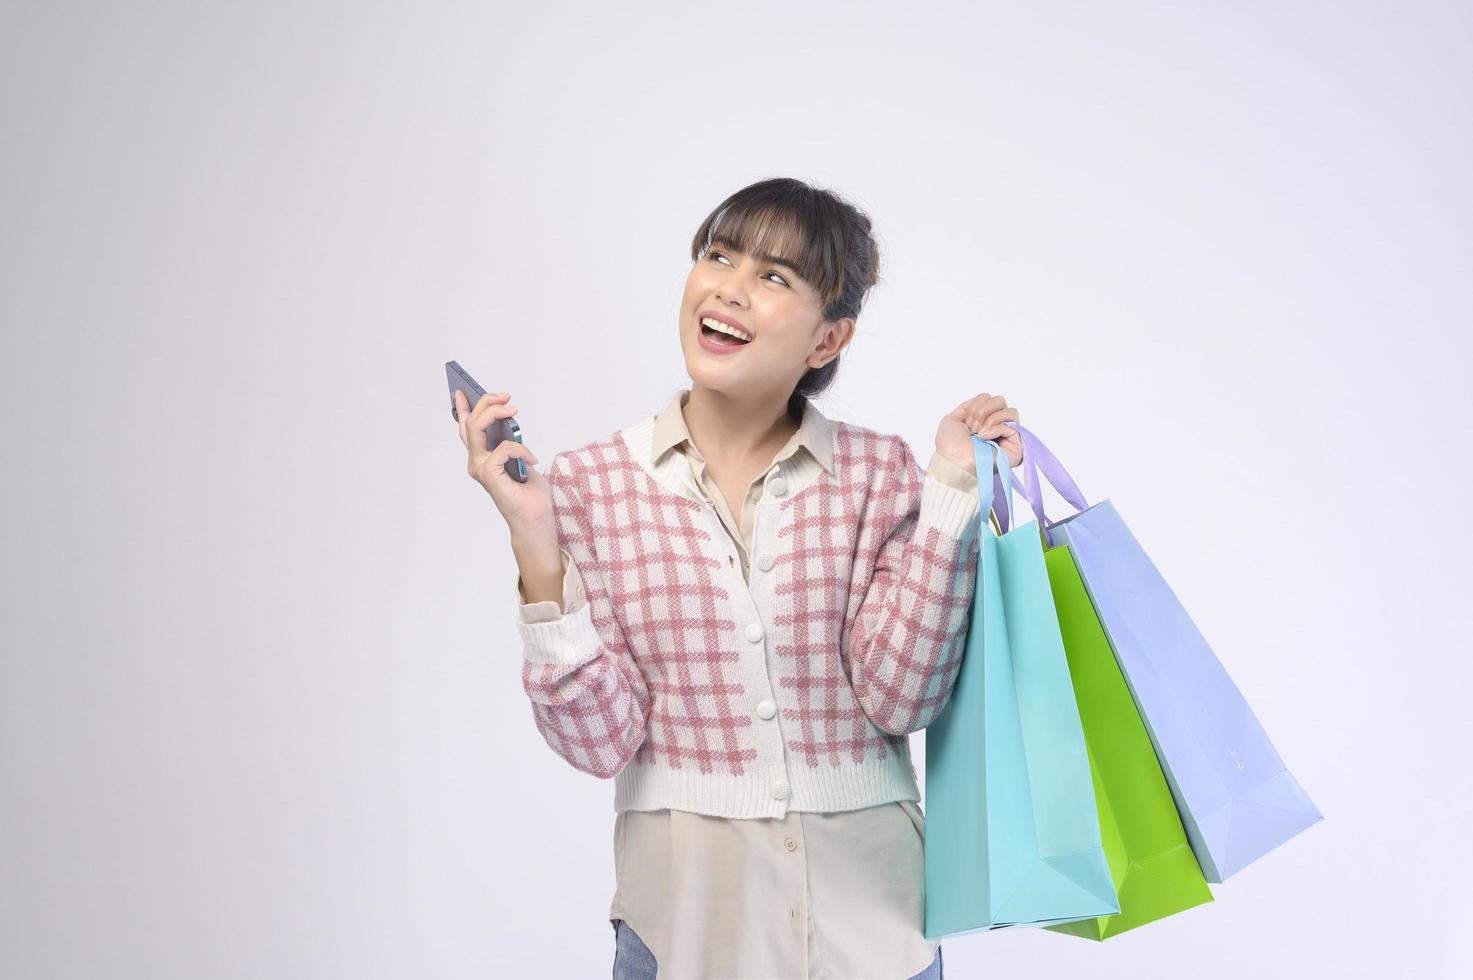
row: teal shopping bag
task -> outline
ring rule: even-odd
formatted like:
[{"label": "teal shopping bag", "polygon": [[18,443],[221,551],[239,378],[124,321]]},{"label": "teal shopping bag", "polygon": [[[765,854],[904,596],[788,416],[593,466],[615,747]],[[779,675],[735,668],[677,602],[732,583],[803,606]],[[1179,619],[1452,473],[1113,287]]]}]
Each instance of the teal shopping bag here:
[{"label": "teal shopping bag", "polygon": [[[925,937],[936,939],[1007,926],[1055,924],[1121,912],[1103,846],[1090,766],[1037,524],[1031,523],[996,536],[983,520],[975,590],[963,660],[947,705],[926,731]],[[993,461],[1000,477],[1000,527],[1010,527],[1013,504],[1010,463],[996,442],[972,436],[983,516],[994,508]]]}]

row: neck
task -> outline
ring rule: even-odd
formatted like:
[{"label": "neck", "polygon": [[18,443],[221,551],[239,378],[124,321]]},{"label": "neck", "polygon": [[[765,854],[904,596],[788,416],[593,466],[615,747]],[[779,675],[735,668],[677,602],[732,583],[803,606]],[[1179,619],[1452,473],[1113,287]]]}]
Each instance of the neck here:
[{"label": "neck", "polygon": [[686,397],[682,410],[691,439],[705,459],[717,463],[737,463],[754,458],[767,458],[776,453],[799,428],[799,424],[788,415],[786,398],[774,402],[770,395],[749,399],[736,398],[726,393],[694,385]]}]

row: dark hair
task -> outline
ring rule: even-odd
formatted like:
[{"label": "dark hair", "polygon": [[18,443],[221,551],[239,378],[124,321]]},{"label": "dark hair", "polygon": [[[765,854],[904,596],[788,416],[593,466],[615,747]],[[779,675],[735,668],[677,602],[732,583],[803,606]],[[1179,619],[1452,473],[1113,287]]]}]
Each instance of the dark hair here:
[{"label": "dark hair", "polygon": [[[878,281],[879,254],[869,216],[835,193],[792,178],[770,178],[752,184],[732,194],[707,216],[693,238],[690,257],[696,261],[714,244],[720,243],[749,255],[774,253],[777,242],[791,243],[798,251],[787,254],[796,272],[819,292],[826,322],[846,317],[857,318],[868,290]],[[828,389],[837,373],[838,356],[821,367],[809,369],[800,379],[788,400],[788,413],[800,421],[805,400]]]}]

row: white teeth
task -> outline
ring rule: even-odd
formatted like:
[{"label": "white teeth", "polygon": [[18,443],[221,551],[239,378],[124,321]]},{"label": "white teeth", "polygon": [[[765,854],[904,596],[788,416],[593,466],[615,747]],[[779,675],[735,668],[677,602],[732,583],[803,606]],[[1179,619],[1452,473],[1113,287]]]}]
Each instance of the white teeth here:
[{"label": "white teeth", "polygon": [[710,317],[702,319],[701,324],[709,327],[713,329],[730,335],[744,341],[749,341],[753,338],[748,334],[723,322]]}]

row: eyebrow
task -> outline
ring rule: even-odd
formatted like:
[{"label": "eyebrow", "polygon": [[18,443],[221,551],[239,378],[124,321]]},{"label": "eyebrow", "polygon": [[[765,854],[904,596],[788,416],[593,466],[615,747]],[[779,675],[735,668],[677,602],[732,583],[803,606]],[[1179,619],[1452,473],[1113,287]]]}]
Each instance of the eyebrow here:
[{"label": "eyebrow", "polygon": [[[759,261],[784,266],[796,276],[799,276],[798,267],[793,261],[781,256],[765,254],[759,257]],[[711,247],[721,246],[734,251],[744,251],[737,242],[723,235],[712,238]]]}]

